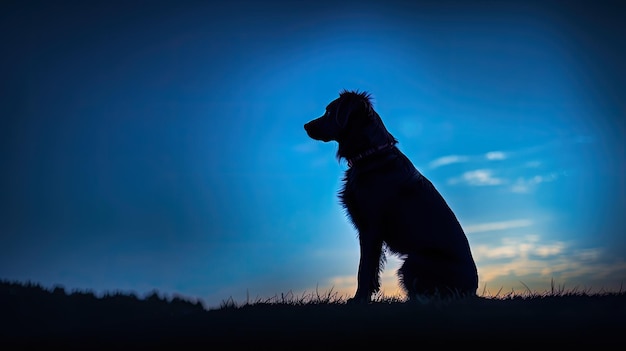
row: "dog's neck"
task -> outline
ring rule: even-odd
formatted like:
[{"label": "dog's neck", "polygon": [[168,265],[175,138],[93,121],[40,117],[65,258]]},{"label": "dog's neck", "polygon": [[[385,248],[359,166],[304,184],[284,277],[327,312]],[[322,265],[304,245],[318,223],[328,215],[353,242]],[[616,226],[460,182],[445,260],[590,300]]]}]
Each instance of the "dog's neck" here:
[{"label": "dog's neck", "polygon": [[366,150],[352,157],[346,158],[349,167],[352,167],[354,164],[356,162],[363,159],[382,151],[393,148],[397,142],[393,141],[395,142],[386,143]]}]

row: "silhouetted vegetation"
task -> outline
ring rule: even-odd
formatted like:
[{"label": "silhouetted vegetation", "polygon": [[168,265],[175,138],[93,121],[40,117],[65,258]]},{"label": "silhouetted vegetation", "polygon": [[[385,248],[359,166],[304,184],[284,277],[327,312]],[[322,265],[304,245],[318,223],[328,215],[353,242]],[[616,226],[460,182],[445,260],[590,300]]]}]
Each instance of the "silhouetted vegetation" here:
[{"label": "silhouetted vegetation", "polygon": [[440,346],[457,341],[504,342],[500,347],[585,345],[596,346],[621,343],[626,324],[626,292],[571,290],[553,286],[550,292],[540,293],[531,291],[499,293],[489,297],[454,299],[436,299],[408,302],[401,298],[376,295],[371,304],[357,305],[347,304],[345,298],[333,292],[296,295],[290,293],[239,303],[230,298],[214,309],[206,309],[200,300],[177,297],[169,298],[153,290],[142,299],[131,293],[107,293],[99,297],[89,291],[66,292],[60,285],[48,290],[37,284],[0,281],[0,336],[5,343],[23,346],[33,344],[50,345],[131,347],[153,345],[191,346],[196,345],[233,347],[242,346],[298,349],[316,347],[334,348],[342,346],[384,346],[412,344],[418,347],[434,344]]}]

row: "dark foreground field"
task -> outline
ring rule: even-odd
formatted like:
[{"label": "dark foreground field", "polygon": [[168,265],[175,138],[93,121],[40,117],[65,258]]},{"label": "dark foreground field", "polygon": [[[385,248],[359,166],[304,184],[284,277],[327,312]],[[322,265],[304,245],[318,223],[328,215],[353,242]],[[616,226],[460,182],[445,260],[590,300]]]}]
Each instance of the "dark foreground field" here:
[{"label": "dark foreground field", "polygon": [[89,348],[103,346],[109,348],[131,348],[151,346],[222,348],[246,347],[296,350],[317,348],[332,349],[347,346],[387,347],[394,345],[418,349],[424,346],[458,345],[462,347],[517,349],[524,347],[569,346],[623,346],[626,335],[626,293],[566,293],[467,299],[450,302],[406,303],[391,299],[360,306],[347,305],[343,299],[318,298],[265,301],[246,304],[224,303],[220,308],[207,310],[200,304],[179,298],[167,299],[155,293],[140,299],[133,295],[113,294],[99,298],[90,293],[78,292],[67,293],[62,289],[45,289],[37,285],[0,282],[0,335],[3,345],[25,346],[30,344],[55,345]]}]

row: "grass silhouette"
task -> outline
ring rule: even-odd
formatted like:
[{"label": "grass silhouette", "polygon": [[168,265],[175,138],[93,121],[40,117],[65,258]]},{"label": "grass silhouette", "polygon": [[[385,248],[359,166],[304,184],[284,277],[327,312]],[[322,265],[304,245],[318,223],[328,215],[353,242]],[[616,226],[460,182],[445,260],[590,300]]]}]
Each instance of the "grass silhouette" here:
[{"label": "grass silhouette", "polygon": [[400,297],[379,294],[367,305],[348,305],[347,299],[332,290],[322,293],[318,291],[296,295],[290,292],[266,298],[247,299],[241,304],[228,297],[218,308],[206,309],[200,299],[170,298],[153,290],[142,299],[134,294],[107,293],[100,297],[90,292],[73,291],[69,293],[59,286],[47,289],[38,284],[0,281],[0,337],[6,345],[51,345],[88,347],[95,346],[130,348],[149,346],[262,347],[299,349],[352,347],[359,346],[376,347],[409,346],[413,347],[455,345],[461,342],[474,342],[501,347],[542,346],[607,346],[623,343],[623,334],[626,329],[626,292],[622,290],[593,292],[589,289],[570,289],[552,284],[548,292],[536,292],[526,287],[525,291],[489,294],[486,287],[477,298],[444,299],[432,298],[409,302]]}]

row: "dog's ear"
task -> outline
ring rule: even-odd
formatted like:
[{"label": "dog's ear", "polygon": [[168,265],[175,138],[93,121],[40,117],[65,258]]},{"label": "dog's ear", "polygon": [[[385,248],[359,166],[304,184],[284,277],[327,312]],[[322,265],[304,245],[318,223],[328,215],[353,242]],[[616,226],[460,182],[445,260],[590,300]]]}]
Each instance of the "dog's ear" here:
[{"label": "dog's ear", "polygon": [[338,126],[342,129],[346,127],[349,119],[352,114],[360,110],[366,111],[367,107],[367,103],[359,99],[344,99],[340,100],[335,113],[335,119]]}]

